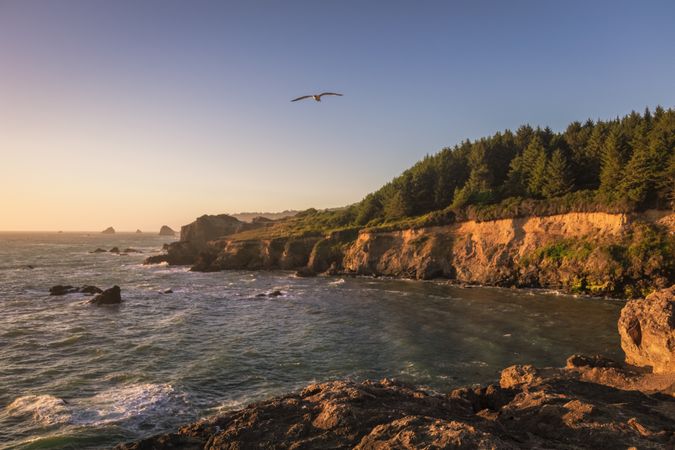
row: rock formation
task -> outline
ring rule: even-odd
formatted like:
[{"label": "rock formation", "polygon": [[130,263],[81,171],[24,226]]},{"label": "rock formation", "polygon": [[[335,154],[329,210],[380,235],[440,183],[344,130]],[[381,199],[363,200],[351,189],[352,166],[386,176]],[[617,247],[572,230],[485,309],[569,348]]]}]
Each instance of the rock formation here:
[{"label": "rock formation", "polygon": [[116,285],[111,288],[105,290],[89,301],[89,303],[96,305],[105,305],[118,304],[122,302],[121,295],[121,290],[119,286]]},{"label": "rock formation", "polygon": [[176,234],[176,232],[168,226],[167,225],[163,225],[160,230],[159,233],[160,236],[175,236]]},{"label": "rock formation", "polygon": [[[547,287],[575,293],[616,296],[637,297],[644,291],[668,286],[674,279],[672,257],[667,249],[675,245],[673,234],[675,221],[667,218],[675,215],[651,214],[570,213],[551,216],[493,220],[484,222],[468,221],[449,225],[392,231],[368,230],[344,230],[322,235],[287,236],[264,238],[252,238],[245,231],[253,227],[265,227],[265,223],[245,224],[229,216],[203,216],[193,223],[182,228],[180,241],[169,245],[166,254],[148,258],[146,263],[190,264],[195,271],[282,269],[321,273],[384,276],[422,279],[445,278],[461,283],[524,287]],[[643,254],[630,256],[632,251],[643,248]]]},{"label": "rock formation", "polygon": [[112,226],[107,228],[100,233],[104,234],[115,234],[115,231],[113,227]]},{"label": "rock formation", "polygon": [[675,372],[675,285],[667,289],[653,293],[642,300],[633,300],[628,302],[622,310],[618,325],[621,341],[621,345],[626,355],[626,361],[631,364],[650,368],[656,373]]},{"label": "rock formation", "polygon": [[[539,369],[529,365],[514,365],[503,370],[498,384],[457,389],[447,394],[432,393],[391,380],[356,382],[334,381],[310,385],[300,392],[249,405],[243,409],[230,412],[181,427],[178,431],[116,446],[117,450],[166,449],[242,449],[246,448],[313,449],[333,448],[376,449],[460,448],[497,449],[539,448],[556,449],[581,448],[625,448],[656,449],[675,448],[675,365],[658,366],[664,359],[661,352],[652,352],[644,355],[646,365],[663,368],[662,372],[654,373],[596,356],[574,355],[568,358],[566,367]],[[639,309],[640,320],[648,315],[658,318],[655,330],[673,333],[675,324],[660,319],[672,316],[673,288],[651,296],[650,305]],[[627,305],[621,320],[634,314],[635,306]]]}]

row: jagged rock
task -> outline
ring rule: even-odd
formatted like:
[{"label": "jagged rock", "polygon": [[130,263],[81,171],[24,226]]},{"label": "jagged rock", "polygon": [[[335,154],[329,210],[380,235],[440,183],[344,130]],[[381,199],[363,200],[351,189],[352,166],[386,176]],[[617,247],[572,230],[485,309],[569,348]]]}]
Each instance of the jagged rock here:
[{"label": "jagged rock", "polygon": [[113,227],[109,227],[107,228],[100,233],[104,234],[115,234],[115,231]]},{"label": "jagged rock", "polygon": [[118,247],[116,246],[112,248],[108,251],[111,253],[120,253],[120,251]]},{"label": "jagged rock", "polygon": [[78,292],[78,288],[75,287],[70,285],[54,285],[56,286],[51,287],[49,291],[51,296],[60,296]]},{"label": "jagged rock", "polygon": [[107,252],[107,250],[101,248],[97,248],[96,250],[89,252],[92,253],[100,253]]},{"label": "jagged rock", "polygon": [[336,381],[310,385],[300,392],[252,404],[245,408],[181,427],[178,431],[130,444],[117,445],[117,450],[168,449],[177,443],[187,442],[194,448],[208,448],[212,450],[245,448],[318,449],[330,448],[387,449],[450,448],[487,449],[544,448],[556,449],[579,448],[641,448],[652,449],[671,448],[675,443],[675,398],[665,395],[650,396],[607,383],[589,382],[581,373],[628,370],[619,364],[609,364],[600,359],[587,358],[581,368],[544,369],[516,366],[506,369],[501,379],[510,380],[508,388],[492,385],[481,388],[461,388],[446,394],[431,393],[391,380],[356,382]]},{"label": "jagged rock", "polygon": [[121,290],[119,286],[116,285],[111,288],[105,290],[89,301],[89,303],[96,305],[105,305],[118,304],[122,302],[121,295]]},{"label": "jagged rock", "polygon": [[675,372],[675,286],[652,293],[643,300],[633,300],[628,302],[622,310],[618,325],[621,341],[621,345],[626,355],[626,362],[638,366],[650,367],[654,373],[662,373]]},{"label": "jagged rock", "polygon": [[166,225],[163,225],[160,230],[159,233],[159,235],[164,236],[175,236],[176,232],[172,229]]}]

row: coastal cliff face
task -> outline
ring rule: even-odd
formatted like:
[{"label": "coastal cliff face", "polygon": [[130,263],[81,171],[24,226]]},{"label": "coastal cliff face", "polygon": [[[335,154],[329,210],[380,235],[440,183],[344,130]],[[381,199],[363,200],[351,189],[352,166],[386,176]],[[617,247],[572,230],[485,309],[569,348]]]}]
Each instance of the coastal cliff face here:
[{"label": "coastal cliff face", "polygon": [[481,222],[467,221],[450,225],[394,231],[341,231],[318,237],[289,237],[270,239],[239,239],[236,234],[247,226],[233,218],[219,219],[217,227],[207,215],[182,228],[181,241],[171,245],[167,255],[149,261],[165,260],[172,264],[194,264],[193,270],[206,271],[229,269],[304,269],[317,273],[323,272],[422,279],[445,278],[459,282],[503,286],[556,288],[570,292],[633,297],[638,297],[651,290],[667,286],[673,282],[675,213],[653,211],[642,214],[572,213],[542,217],[507,219]]},{"label": "coastal cliff face", "polygon": [[[529,365],[515,365],[503,369],[498,383],[485,386],[458,388],[447,394],[433,393],[391,380],[356,382],[338,380],[310,385],[299,392],[252,404],[240,410],[230,412],[181,427],[178,431],[119,446],[117,450],[166,449],[175,448],[198,449],[232,449],[255,448],[312,449],[335,448],[374,449],[463,448],[469,449],[564,448],[637,448],[654,449],[675,448],[675,367],[672,363],[673,349],[668,342],[675,328],[672,309],[675,286],[644,300],[634,301],[642,306],[638,315],[645,323],[656,321],[659,325],[653,330],[651,343],[638,368],[598,356],[570,355],[564,368],[539,368]],[[622,338],[626,330],[624,316],[633,318],[635,309],[631,301],[624,309],[619,325]],[[661,366],[667,353],[671,357],[669,365]],[[627,349],[628,363],[633,358]]]}]

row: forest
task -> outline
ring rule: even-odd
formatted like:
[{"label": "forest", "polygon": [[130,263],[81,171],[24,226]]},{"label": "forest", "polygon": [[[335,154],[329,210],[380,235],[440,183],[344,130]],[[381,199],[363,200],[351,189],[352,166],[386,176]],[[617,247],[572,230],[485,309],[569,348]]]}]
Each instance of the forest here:
[{"label": "forest", "polygon": [[391,181],[359,202],[342,209],[330,211],[307,210],[299,214],[298,219],[313,228],[380,227],[388,225],[421,226],[447,223],[465,219],[486,220],[500,218],[582,211],[628,212],[652,208],[672,209],[675,204],[675,110],[658,106],[653,112],[647,109],[641,114],[635,111],[623,117],[605,121],[571,122],[563,132],[557,133],[549,129],[522,125],[515,132],[508,130],[473,141],[467,140],[423,159]]}]

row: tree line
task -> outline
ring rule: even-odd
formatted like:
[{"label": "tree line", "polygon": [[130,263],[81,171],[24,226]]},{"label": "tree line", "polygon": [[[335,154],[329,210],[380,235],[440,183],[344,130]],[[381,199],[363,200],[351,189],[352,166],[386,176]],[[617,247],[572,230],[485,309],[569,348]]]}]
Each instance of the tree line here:
[{"label": "tree line", "polygon": [[507,130],[473,141],[467,140],[423,159],[378,190],[366,196],[363,200],[340,211],[326,212],[316,219],[337,226],[364,226],[381,224],[441,210],[460,211],[472,206],[479,207],[517,200],[537,200],[560,204],[565,196],[591,198],[596,209],[613,209],[618,203],[625,211],[649,208],[672,208],[675,204],[675,111],[658,106],[653,112],[647,109],[641,114],[634,111],[623,117],[607,121],[571,122],[564,132],[556,133],[549,129],[523,125],[514,132]]}]

